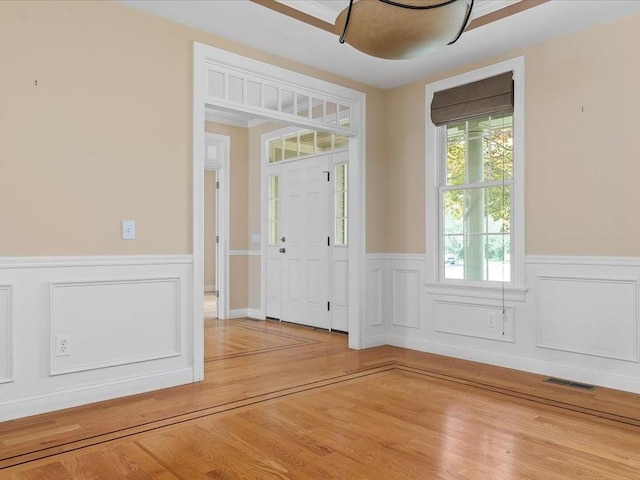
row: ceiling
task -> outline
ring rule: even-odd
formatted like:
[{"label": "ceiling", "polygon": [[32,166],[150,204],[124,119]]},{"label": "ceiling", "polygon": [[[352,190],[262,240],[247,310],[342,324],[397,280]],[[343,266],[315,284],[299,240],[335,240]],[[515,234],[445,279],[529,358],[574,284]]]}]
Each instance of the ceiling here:
[{"label": "ceiling", "polygon": [[[383,89],[392,88],[476,61],[624,16],[640,12],[640,0],[551,0],[526,10],[466,31],[457,43],[432,52],[421,58],[405,60],[387,60],[371,57],[346,44],[339,44],[337,35],[318,28],[249,0],[121,0],[123,4],[259,49]],[[291,7],[329,23],[344,8],[348,6],[348,0],[278,0],[286,7]],[[518,0],[476,0],[472,20],[480,18],[493,10],[507,7]],[[485,17],[499,16],[499,11]]]}]

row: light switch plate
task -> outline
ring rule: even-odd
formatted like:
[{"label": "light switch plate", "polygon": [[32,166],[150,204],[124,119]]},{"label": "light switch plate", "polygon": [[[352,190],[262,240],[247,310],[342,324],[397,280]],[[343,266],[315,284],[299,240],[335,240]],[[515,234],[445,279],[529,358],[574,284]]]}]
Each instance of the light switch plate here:
[{"label": "light switch plate", "polygon": [[131,220],[123,220],[122,223],[122,239],[125,240],[131,240],[135,239],[135,221]]}]

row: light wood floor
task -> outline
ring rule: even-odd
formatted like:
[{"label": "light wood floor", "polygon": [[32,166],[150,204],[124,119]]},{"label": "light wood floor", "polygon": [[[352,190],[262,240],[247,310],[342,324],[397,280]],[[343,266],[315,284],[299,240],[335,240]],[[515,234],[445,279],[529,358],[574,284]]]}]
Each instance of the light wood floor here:
[{"label": "light wood floor", "polygon": [[0,479],[32,479],[392,479],[640,479],[640,396],[602,388],[590,393],[544,383],[540,376],[390,347],[353,351],[347,349],[346,336],[274,321],[206,321],[206,378],[204,382],[0,424]]}]

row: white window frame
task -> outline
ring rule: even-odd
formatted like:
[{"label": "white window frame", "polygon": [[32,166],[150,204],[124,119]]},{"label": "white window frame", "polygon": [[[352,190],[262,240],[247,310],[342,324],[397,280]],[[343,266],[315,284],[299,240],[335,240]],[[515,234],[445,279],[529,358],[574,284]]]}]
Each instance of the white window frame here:
[{"label": "white window frame", "polygon": [[[524,259],[525,246],[524,225],[524,207],[525,103],[525,64],[524,57],[518,57],[510,60],[427,84],[425,88],[425,134],[426,172],[426,258],[427,262],[426,281],[427,292],[487,298],[501,298],[523,301],[525,292]],[[441,201],[439,191],[443,177],[441,170],[443,167],[442,156],[446,149],[446,126],[437,127],[431,120],[430,107],[435,92],[459,86],[494,76],[513,70],[514,86],[514,110],[513,114],[514,146],[511,216],[511,254],[512,276],[510,282],[457,280],[444,279],[444,270],[441,266],[442,234]]]}]

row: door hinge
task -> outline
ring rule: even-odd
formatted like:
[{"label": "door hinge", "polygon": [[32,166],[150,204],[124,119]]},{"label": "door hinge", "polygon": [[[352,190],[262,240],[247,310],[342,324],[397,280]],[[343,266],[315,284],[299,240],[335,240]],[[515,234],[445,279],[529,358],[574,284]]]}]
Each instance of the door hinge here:
[{"label": "door hinge", "polygon": [[327,311],[330,311],[330,302],[327,302]]},{"label": "door hinge", "polygon": [[215,243],[219,244],[220,240],[220,237],[217,235],[216,234]]},{"label": "door hinge", "polygon": [[215,297],[218,298],[219,298],[220,295],[220,291],[219,290],[215,290],[214,293]]},{"label": "door hinge", "polygon": [[218,181],[216,181],[215,188],[218,189],[220,188],[220,182]]},{"label": "door hinge", "polygon": [[325,171],[322,173],[326,173],[327,175],[327,180],[329,183],[330,179],[330,171]]},{"label": "door hinge", "polygon": [[327,245],[330,246],[330,237],[327,237]]}]

